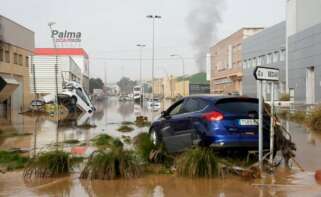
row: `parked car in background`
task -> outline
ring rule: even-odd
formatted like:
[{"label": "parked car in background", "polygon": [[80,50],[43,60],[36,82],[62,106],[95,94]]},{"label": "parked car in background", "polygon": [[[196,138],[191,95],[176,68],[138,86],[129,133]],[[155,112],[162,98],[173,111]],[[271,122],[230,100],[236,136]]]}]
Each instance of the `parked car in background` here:
[{"label": "parked car in background", "polygon": [[32,100],[32,101],[29,108],[30,111],[35,111],[39,112],[44,111],[44,109],[45,101],[38,99],[34,99],[36,100]]},{"label": "parked car in background", "polygon": [[161,103],[159,98],[156,98],[152,99],[147,99],[145,102],[147,109],[151,110],[156,111],[160,110],[161,107]]},{"label": "parked car in background", "polygon": [[[153,122],[150,128],[150,137],[155,144],[163,143],[169,152],[180,152],[194,145],[204,145],[219,149],[233,148],[249,150],[257,150],[258,146],[258,99],[245,97],[226,97],[204,96],[193,96],[184,98],[176,102],[165,111],[161,115],[157,120]],[[269,137],[270,119],[266,113],[264,116],[264,148],[269,147]]]}]

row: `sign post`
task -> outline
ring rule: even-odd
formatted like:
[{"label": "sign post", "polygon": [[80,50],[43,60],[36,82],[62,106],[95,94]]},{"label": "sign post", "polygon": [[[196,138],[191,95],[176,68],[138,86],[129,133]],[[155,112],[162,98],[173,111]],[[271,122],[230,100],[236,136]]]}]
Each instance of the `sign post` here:
[{"label": "sign post", "polygon": [[275,81],[279,81],[279,69],[275,68],[267,67],[257,66],[254,71],[254,75],[255,79],[259,81],[259,94],[258,92],[259,98],[259,144],[258,148],[259,154],[259,165],[261,172],[263,168],[263,121],[264,105],[262,95],[263,85],[263,81],[271,81],[272,83]]},{"label": "sign post", "polygon": [[274,82],[271,82],[271,110],[270,127],[270,163],[272,166],[273,162],[273,158],[274,154],[273,156],[274,150],[274,132],[275,134],[274,129]]}]

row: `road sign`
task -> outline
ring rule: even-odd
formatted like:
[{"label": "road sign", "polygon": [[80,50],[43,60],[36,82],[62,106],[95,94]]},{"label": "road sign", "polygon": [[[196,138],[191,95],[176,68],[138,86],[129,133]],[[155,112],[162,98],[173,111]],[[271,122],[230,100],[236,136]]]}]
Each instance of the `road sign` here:
[{"label": "road sign", "polygon": [[254,71],[254,76],[256,80],[267,81],[279,81],[279,70],[280,69],[267,67],[257,66]]},{"label": "road sign", "polygon": [[[280,69],[267,67],[257,66],[254,71],[254,75],[255,79],[259,81],[259,110],[259,145],[258,150],[259,148],[259,163],[260,169],[262,172],[263,166],[263,110],[264,112],[263,103],[263,96],[262,98],[263,92],[263,81],[270,81],[272,82],[271,91],[274,92],[274,84],[272,84],[276,81],[279,81],[279,70]],[[273,114],[274,114],[273,109],[274,93],[272,93],[271,96],[271,105],[272,103],[271,112],[271,123],[269,124],[273,124],[272,118]],[[273,125],[271,127],[271,132],[270,141],[274,142],[274,132]],[[273,155],[273,147],[272,148],[270,147],[270,154]],[[270,159],[271,163],[273,157],[270,158]],[[271,142],[271,146],[274,146],[273,145]]]}]

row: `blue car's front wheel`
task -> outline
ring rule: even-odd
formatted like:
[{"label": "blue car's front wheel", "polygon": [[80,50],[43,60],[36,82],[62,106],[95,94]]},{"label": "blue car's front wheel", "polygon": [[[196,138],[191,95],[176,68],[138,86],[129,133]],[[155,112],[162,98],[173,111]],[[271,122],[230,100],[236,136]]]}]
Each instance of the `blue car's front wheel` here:
[{"label": "blue car's front wheel", "polygon": [[161,142],[160,138],[159,137],[154,129],[155,128],[151,128],[149,133],[150,139],[155,146],[159,145]]}]

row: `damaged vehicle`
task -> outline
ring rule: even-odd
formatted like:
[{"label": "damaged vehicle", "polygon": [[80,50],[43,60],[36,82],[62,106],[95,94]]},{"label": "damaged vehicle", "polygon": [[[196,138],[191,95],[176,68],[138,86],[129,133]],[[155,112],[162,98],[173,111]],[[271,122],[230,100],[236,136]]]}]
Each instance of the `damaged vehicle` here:
[{"label": "damaged vehicle", "polygon": [[[165,111],[152,124],[149,131],[151,139],[154,144],[164,144],[168,152],[181,152],[189,148],[194,145],[209,146],[219,150],[224,149],[233,149],[258,150],[258,107],[259,109],[258,99],[246,97],[226,97],[204,96],[190,96],[182,99],[176,102]],[[263,129],[264,149],[269,148],[270,119],[268,115],[264,113],[264,125]]]},{"label": "damaged vehicle", "polygon": [[[80,112],[91,113],[95,111],[95,108],[90,99],[87,93],[79,83],[72,81],[68,82],[66,82],[63,87],[62,93],[58,94],[58,102],[66,107],[70,113]],[[51,103],[55,101],[55,95],[51,94],[44,97],[43,96],[43,100],[47,103]]]}]

